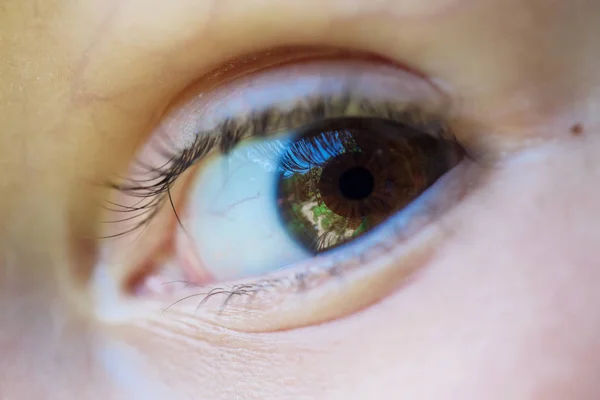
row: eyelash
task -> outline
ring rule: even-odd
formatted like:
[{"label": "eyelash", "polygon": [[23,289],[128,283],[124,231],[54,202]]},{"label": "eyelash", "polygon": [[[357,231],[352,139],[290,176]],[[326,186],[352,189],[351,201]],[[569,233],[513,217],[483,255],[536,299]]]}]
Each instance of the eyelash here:
[{"label": "eyelash", "polygon": [[[216,296],[223,296],[219,309],[220,315],[234,298],[246,296],[252,301],[255,296],[263,294],[275,293],[279,290],[295,293],[302,293],[318,287],[322,283],[332,278],[340,278],[345,274],[365,264],[368,257],[389,253],[392,247],[411,237],[411,228],[391,225],[392,234],[376,241],[371,240],[362,251],[349,251],[338,253],[337,258],[319,255],[315,256],[320,262],[308,269],[283,276],[251,281],[232,285],[223,285],[211,288],[208,292],[197,292],[174,301],[162,311],[163,313],[180,303],[196,297],[203,297],[198,303],[196,309],[201,307]],[[185,284],[186,287],[195,285],[186,281],[171,281],[163,284]],[[419,220],[420,214],[414,217]],[[424,216],[429,211],[424,211]]]},{"label": "eyelash", "polygon": [[[108,222],[136,221],[132,227],[106,238],[123,236],[138,230],[150,222],[168,200],[179,225],[184,229],[171,194],[171,189],[179,177],[189,168],[215,150],[223,154],[230,153],[243,139],[267,137],[290,131],[319,120],[343,117],[375,117],[397,121],[443,140],[455,141],[455,137],[447,127],[444,116],[439,112],[428,111],[423,105],[410,103],[376,102],[349,93],[338,97],[322,97],[308,98],[298,102],[291,110],[282,110],[276,107],[269,108],[240,117],[226,119],[212,130],[196,134],[191,145],[181,150],[167,149],[159,150],[166,161],[162,166],[154,167],[145,165],[138,160],[136,164],[148,178],[126,180],[121,183],[110,183],[111,187],[126,195],[139,200],[131,206],[109,201],[109,211],[134,214],[121,220]],[[331,256],[319,257],[319,261],[326,259],[328,265],[321,265],[313,269],[282,278],[269,279],[234,285],[228,288],[218,287],[197,296],[204,295],[201,305],[216,295],[225,295],[224,307],[233,297],[271,291],[281,287],[305,290],[328,277],[335,277],[354,266],[363,264],[365,255],[379,250],[385,252],[406,234],[403,228],[394,230],[394,235],[386,240],[368,244],[366,251],[346,253],[334,261]],[[294,171],[301,167],[290,160],[282,167]],[[309,162],[314,155],[303,154]]]},{"label": "eyelash", "polygon": [[253,137],[264,137],[274,135],[280,132],[291,131],[311,122],[325,119],[348,116],[348,109],[357,117],[378,117],[401,122],[438,137],[448,140],[455,140],[454,136],[446,129],[446,125],[440,115],[432,114],[418,105],[406,104],[395,104],[391,102],[376,103],[366,99],[348,94],[340,97],[318,98],[310,98],[301,102],[290,111],[283,111],[275,107],[266,109],[241,118],[229,118],[210,131],[197,134],[194,141],[189,147],[178,152],[170,149],[162,152],[167,161],[164,165],[157,167],[143,165],[138,160],[138,166],[148,174],[153,174],[155,177],[140,180],[128,179],[123,183],[111,183],[110,187],[139,200],[133,207],[109,201],[107,209],[114,212],[125,213],[139,213],[129,218],[108,222],[115,223],[140,219],[138,223],[128,230],[109,236],[114,237],[122,236],[140,229],[154,217],[167,198],[177,216],[170,191],[174,183],[185,171],[217,148],[224,154],[228,154],[240,141]]}]

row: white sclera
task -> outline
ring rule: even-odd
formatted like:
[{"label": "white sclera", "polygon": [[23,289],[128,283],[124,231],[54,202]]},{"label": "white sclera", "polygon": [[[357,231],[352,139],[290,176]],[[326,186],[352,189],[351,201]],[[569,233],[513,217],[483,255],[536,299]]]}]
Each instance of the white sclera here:
[{"label": "white sclera", "polygon": [[[251,276],[260,276],[313,256],[291,237],[279,214],[276,194],[278,175],[276,168],[283,149],[278,153],[256,155],[256,150],[282,140],[278,139],[243,140],[229,155],[215,155],[211,161],[203,161],[187,198],[184,226],[192,238],[196,253],[202,268],[217,281],[229,281]],[[160,127],[161,135],[154,135],[142,152],[143,165],[153,165],[158,168],[170,161],[161,156],[157,156],[156,149],[167,146],[177,151],[189,148],[198,135],[216,128],[226,119],[247,116],[252,112],[260,112],[275,106],[278,112],[290,111],[308,98],[330,98],[351,93],[380,102],[391,101],[401,109],[403,104],[420,104],[424,110],[446,110],[445,98],[427,81],[394,66],[366,60],[343,60],[319,60],[286,65],[245,76],[206,92],[202,93],[171,113]]]},{"label": "white sclera", "polygon": [[[247,276],[258,276],[289,265],[312,256],[307,251],[290,237],[279,214],[277,200],[277,188],[279,177],[277,169],[281,155],[285,148],[282,144],[282,138],[270,140],[266,139],[244,141],[227,155],[219,155],[202,166],[192,189],[187,208],[186,229],[193,238],[197,253],[204,267],[217,280],[237,279]],[[259,151],[267,147],[273,149],[281,147],[281,151]]]}]

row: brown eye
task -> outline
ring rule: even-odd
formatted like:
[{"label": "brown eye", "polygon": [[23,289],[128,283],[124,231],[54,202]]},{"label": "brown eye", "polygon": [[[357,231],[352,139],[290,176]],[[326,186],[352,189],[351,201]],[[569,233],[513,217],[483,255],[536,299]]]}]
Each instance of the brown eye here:
[{"label": "brown eye", "polygon": [[369,231],[409,204],[456,164],[459,159],[455,143],[440,139],[399,122],[376,118],[342,118],[322,121],[305,128],[295,137],[282,155],[277,194],[280,215],[289,235],[310,251],[316,254],[346,243]]},{"label": "brown eye", "polygon": [[[117,216],[119,226],[152,222],[151,233],[144,235],[158,250],[147,258],[152,269],[161,270],[158,275],[202,286],[266,277],[275,274],[313,276],[346,268],[339,259],[354,256],[390,239],[399,230],[417,229],[436,215],[429,211],[432,197],[420,195],[462,160],[460,146],[448,139],[452,124],[445,113],[451,108],[446,97],[429,82],[404,70],[380,61],[346,60],[315,60],[298,65],[290,64],[259,71],[223,84],[174,110],[143,150],[129,181],[119,187],[128,200],[122,208],[140,215],[141,219]],[[358,241],[353,240],[366,233],[373,233]]]}]

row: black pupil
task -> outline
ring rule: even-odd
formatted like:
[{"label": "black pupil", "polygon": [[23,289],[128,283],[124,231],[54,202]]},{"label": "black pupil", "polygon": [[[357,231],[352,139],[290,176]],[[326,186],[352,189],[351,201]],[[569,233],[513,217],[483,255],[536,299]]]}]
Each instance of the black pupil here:
[{"label": "black pupil", "polygon": [[363,200],[370,196],[374,189],[374,178],[370,171],[363,167],[353,167],[344,172],[340,177],[338,182],[340,191],[343,196],[350,200]]},{"label": "black pupil", "polygon": [[280,171],[277,187],[277,209],[289,236],[315,255],[349,242],[370,231],[407,206],[453,166],[455,152],[450,144],[427,133],[400,123],[377,118],[363,118],[347,117],[321,120],[300,129],[281,155],[278,167]]}]

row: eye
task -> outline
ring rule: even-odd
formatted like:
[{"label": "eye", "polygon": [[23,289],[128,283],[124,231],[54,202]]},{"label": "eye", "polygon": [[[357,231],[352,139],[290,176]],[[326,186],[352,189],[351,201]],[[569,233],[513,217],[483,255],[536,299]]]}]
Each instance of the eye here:
[{"label": "eye", "polygon": [[[355,56],[285,59],[282,63],[270,62],[266,68],[247,67],[248,74],[238,72],[209,82],[171,109],[138,155],[126,177],[113,185],[120,193],[109,202],[110,215],[105,236],[115,238],[106,249],[110,265],[122,264],[134,271],[125,287],[143,298],[169,300],[166,309],[191,298],[195,315],[201,305],[221,297],[217,319],[230,311],[235,324],[239,323],[237,313],[252,310],[274,315],[266,324],[277,329],[310,323],[305,319],[322,320],[349,312],[350,305],[367,304],[366,297],[347,301],[335,311],[333,303],[303,320],[290,318],[294,308],[306,314],[328,290],[327,285],[335,284],[338,302],[352,286],[340,281],[338,277],[368,271],[370,264],[393,261],[400,248],[412,263],[423,250],[410,241],[439,217],[458,196],[457,179],[445,177],[461,165],[464,153],[449,128],[448,99],[426,79],[382,60]],[[370,301],[385,294],[384,285],[379,283]],[[393,276],[406,275],[412,269],[404,266],[404,272]]]},{"label": "eye", "polygon": [[[194,267],[201,266],[202,280],[220,282],[269,273],[331,251],[351,251],[352,242],[376,228],[413,201],[457,162],[457,148],[450,142],[394,120],[372,117],[355,117],[330,118],[311,122],[274,137],[242,141],[226,154],[217,154],[199,166],[182,220],[185,231],[185,254],[193,253]],[[194,281],[193,271],[187,279]]]}]

